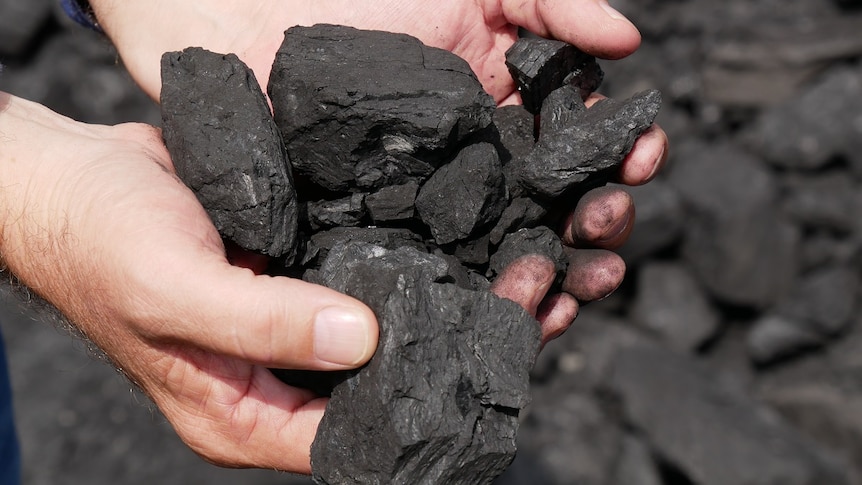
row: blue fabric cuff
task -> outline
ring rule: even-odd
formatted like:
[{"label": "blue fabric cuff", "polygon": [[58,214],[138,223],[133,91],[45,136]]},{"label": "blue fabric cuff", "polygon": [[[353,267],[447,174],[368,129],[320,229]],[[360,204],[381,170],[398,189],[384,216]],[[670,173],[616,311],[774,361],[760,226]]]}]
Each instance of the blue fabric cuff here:
[{"label": "blue fabric cuff", "polygon": [[60,4],[65,13],[74,21],[79,24],[100,33],[104,33],[99,24],[87,0],[60,0]]}]

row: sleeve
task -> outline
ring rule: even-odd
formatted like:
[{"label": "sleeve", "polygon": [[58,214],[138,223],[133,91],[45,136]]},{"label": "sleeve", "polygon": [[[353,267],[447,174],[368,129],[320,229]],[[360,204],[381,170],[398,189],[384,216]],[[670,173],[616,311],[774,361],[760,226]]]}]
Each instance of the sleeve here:
[{"label": "sleeve", "polygon": [[60,0],[60,4],[65,13],[74,21],[79,24],[98,32],[103,33],[94,14],[92,9],[87,0]]}]

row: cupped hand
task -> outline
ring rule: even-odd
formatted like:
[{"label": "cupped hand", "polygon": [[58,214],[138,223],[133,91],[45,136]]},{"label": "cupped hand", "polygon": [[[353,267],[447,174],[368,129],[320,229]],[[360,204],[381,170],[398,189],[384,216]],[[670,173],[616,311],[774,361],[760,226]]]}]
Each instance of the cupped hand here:
[{"label": "cupped hand", "polygon": [[95,126],[75,122],[34,104],[0,92],[0,182],[0,254],[4,263],[21,281],[57,307],[125,373],[151,397],[186,443],[208,460],[226,466],[253,466],[309,473],[309,448],[326,402],[305,391],[284,385],[268,371],[267,367],[328,370],[352,368],[367,362],[377,346],[376,318],[364,304],[337,292],[297,280],[254,275],[252,271],[228,264],[221,239],[193,194],[177,179],[158,130],[145,125]]}]

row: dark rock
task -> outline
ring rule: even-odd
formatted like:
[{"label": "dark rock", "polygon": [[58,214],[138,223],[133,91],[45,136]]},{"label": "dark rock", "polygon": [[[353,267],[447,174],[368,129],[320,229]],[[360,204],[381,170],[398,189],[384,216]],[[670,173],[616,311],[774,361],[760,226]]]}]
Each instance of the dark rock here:
[{"label": "dark rock", "polygon": [[296,246],[297,220],[297,202],[284,147],[265,98],[252,71],[234,55],[221,55],[198,48],[190,48],[180,52],[166,53],[162,59],[162,79],[161,104],[164,128],[163,135],[178,175],[195,193],[209,214],[220,234],[243,248],[273,256],[291,256]]},{"label": "dark rock", "polygon": [[608,483],[623,485],[662,485],[663,482],[655,462],[652,457],[652,453],[648,446],[641,439],[627,434],[623,440],[622,446],[612,478]]},{"label": "dark rock", "polygon": [[562,242],[557,234],[547,227],[542,226],[536,228],[522,229],[507,235],[490,259],[489,274],[498,275],[510,264],[520,257],[530,254],[544,256],[554,263],[558,273],[564,274],[568,264],[568,260],[563,250]]},{"label": "dark rock", "polygon": [[376,223],[390,222],[409,219],[413,217],[415,213],[415,201],[419,187],[417,183],[413,182],[405,183],[407,184],[384,187],[373,194],[368,195],[365,201],[372,219]]},{"label": "dark rock", "polygon": [[516,231],[523,228],[529,228],[537,226],[541,224],[548,214],[548,208],[528,197],[518,197],[513,199],[506,208],[495,226],[490,233],[490,240],[491,244],[496,245],[500,243],[505,235]]},{"label": "dark rock", "polygon": [[583,52],[573,45],[564,42],[533,37],[519,39],[506,53],[506,64],[518,87],[525,108],[534,114],[538,114],[546,97],[553,91],[565,85],[570,85],[576,89],[583,100],[599,87],[603,78],[603,72],[596,62],[594,57]]},{"label": "dark rock", "polygon": [[0,5],[0,56],[14,56],[22,54],[37,35],[51,15],[51,0],[33,0],[26,2],[22,2],[14,0],[1,0]]},{"label": "dark rock", "polygon": [[688,144],[678,147],[677,154],[687,162],[677,165],[670,173],[669,181],[679,194],[689,215],[682,248],[683,254],[698,278],[715,297],[732,304],[764,308],[774,303],[788,291],[795,277],[798,262],[799,230],[776,210],[778,191],[775,176],[757,159],[731,145]]},{"label": "dark rock", "polygon": [[464,148],[454,160],[438,169],[422,187],[416,200],[416,208],[423,222],[428,225],[438,244],[446,244],[468,238],[478,230],[486,228],[497,221],[508,203],[505,182],[497,153],[493,145],[482,143]]},{"label": "dark rock", "polygon": [[631,265],[669,247],[680,240],[683,233],[683,228],[686,221],[684,208],[680,196],[673,187],[661,179],[656,179],[647,184],[633,187],[624,187],[631,196],[636,210],[636,216],[633,230],[625,244],[617,252],[625,260],[627,264]]},{"label": "dark rock", "polygon": [[[451,284],[432,283],[424,266],[392,265],[363,257],[346,273],[347,279],[332,277],[340,290],[370,303],[380,322],[381,334],[378,350],[367,366],[334,389],[312,447],[312,469],[316,483],[476,484],[489,483],[504,471],[514,457],[519,411],[529,402],[528,375],[539,349],[540,335],[539,324],[518,305],[485,292],[468,291]],[[369,288],[369,281],[394,283],[393,287]],[[365,277],[354,276],[363,271],[360,267],[367,269]],[[325,265],[339,271],[339,264]],[[389,292],[384,301],[382,288]]]},{"label": "dark rock", "polygon": [[788,176],[784,184],[785,195],[782,201],[782,207],[792,220],[810,229],[823,229],[845,234],[853,232],[862,227],[858,214],[862,214],[862,188],[847,171],[843,170],[815,176]]},{"label": "dark rock", "polygon": [[342,191],[355,186],[371,189],[425,180],[439,164],[450,158],[453,146],[470,134],[490,125],[495,102],[484,90],[466,61],[447,51],[426,46],[408,35],[359,30],[344,26],[318,25],[289,29],[275,59],[269,86],[274,112],[296,172],[328,190]]},{"label": "dark rock", "polygon": [[631,320],[651,330],[661,337],[670,347],[683,352],[693,352],[715,335],[720,323],[719,315],[712,306],[705,293],[688,268],[677,263],[656,263],[647,264],[640,268],[637,285],[638,290],[630,314]]},{"label": "dark rock", "polygon": [[525,158],[533,148],[535,141],[535,116],[520,105],[510,105],[497,108],[494,112],[492,119],[498,133],[501,146],[500,155],[501,161],[504,166],[512,160],[519,160]]},{"label": "dark rock", "polygon": [[845,330],[858,310],[857,302],[860,288],[860,278],[856,272],[848,268],[834,267],[820,269],[800,279],[792,290],[765,316],[758,320],[752,328],[747,340],[752,359],[757,363],[766,364],[824,344],[841,332]]},{"label": "dark rock", "polygon": [[[862,127],[857,117],[862,110],[862,67],[835,67],[803,92],[787,101],[763,113],[751,129],[746,139],[757,152],[776,166],[799,169],[814,169],[823,167],[837,156],[842,156],[855,163],[858,173],[862,173]],[[862,40],[856,35],[852,36],[861,46]]]},{"label": "dark rock", "polygon": [[590,175],[609,170],[618,166],[629,152],[638,136],[651,125],[661,104],[661,95],[654,90],[641,93],[623,102],[607,99],[598,102],[589,109],[583,109],[582,103],[575,92],[567,85],[551,95],[557,100],[547,110],[552,111],[552,116],[542,116],[542,124],[537,144],[525,161],[512,169],[520,183],[529,193],[548,198],[557,198],[587,179]]},{"label": "dark rock", "polygon": [[476,267],[487,265],[491,254],[490,239],[489,233],[484,235],[476,236],[466,240],[458,241],[446,247],[446,249],[464,264]]},{"label": "dark rock", "polygon": [[354,194],[350,196],[335,200],[326,200],[306,203],[306,214],[312,229],[316,231],[322,229],[334,227],[354,227],[361,224],[366,214],[366,197],[362,194]]},{"label": "dark rock", "polygon": [[743,391],[725,385],[715,372],[693,360],[656,347],[636,346],[622,349],[617,357],[608,387],[620,398],[626,420],[642,433],[653,449],[691,482],[704,485],[771,484],[777,483],[806,485],[815,483],[850,484],[845,466],[817,444],[799,434],[768,409],[747,397]]},{"label": "dark rock", "polygon": [[321,264],[326,258],[330,249],[339,244],[349,242],[362,242],[382,247],[386,249],[395,249],[402,246],[414,248],[422,252],[427,252],[426,246],[420,237],[408,229],[396,228],[360,227],[337,227],[329,230],[317,232],[310,237],[301,264],[306,265],[317,263]]}]

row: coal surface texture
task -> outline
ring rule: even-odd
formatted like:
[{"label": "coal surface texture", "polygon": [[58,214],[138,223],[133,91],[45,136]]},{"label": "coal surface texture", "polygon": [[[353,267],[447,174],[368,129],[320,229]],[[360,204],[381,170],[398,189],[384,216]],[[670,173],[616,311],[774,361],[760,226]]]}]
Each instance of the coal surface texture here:
[{"label": "coal surface texture", "polygon": [[584,100],[599,87],[603,79],[604,74],[594,57],[583,52],[573,45],[559,41],[529,36],[518,40],[506,53],[506,64],[518,87],[525,108],[532,113],[538,114],[546,97],[555,90],[565,85],[571,85],[577,89]]},{"label": "coal surface texture", "polygon": [[180,52],[166,53],[162,59],[162,80],[161,103],[164,139],[179,176],[194,192],[207,211],[221,235],[246,249],[278,257],[292,254],[295,250],[297,230],[297,200],[282,139],[272,117],[267,103],[252,72],[233,54],[223,55],[196,48],[190,48]]},{"label": "coal surface texture", "polygon": [[470,134],[489,125],[495,105],[492,97],[486,93],[467,62],[446,51],[423,45],[418,39],[406,35],[372,31],[362,31],[343,26],[317,25],[289,29],[276,56],[268,88],[276,121],[281,130],[296,171],[321,187],[333,191],[342,191],[357,187],[371,189],[424,180],[450,155],[454,145]]},{"label": "coal surface texture", "polygon": [[512,171],[528,193],[547,198],[556,198],[562,196],[594,174],[602,174],[619,166],[630,151],[635,141],[653,122],[661,105],[661,94],[656,90],[645,91],[621,102],[609,98],[599,101],[589,109],[585,108],[576,90],[570,86],[563,86],[549,95],[542,112],[539,138],[534,148],[521,164],[513,163]]},{"label": "coal surface texture", "polygon": [[[378,316],[381,329],[379,348],[369,364],[334,389],[310,453],[315,481],[319,484],[487,484],[504,471],[514,457],[518,412],[529,403],[529,375],[540,346],[539,324],[517,304],[487,292],[466,290],[449,283],[433,282],[445,277],[445,260],[410,249],[390,252],[379,247],[349,243],[352,247],[331,250],[330,257],[337,255],[337,261],[323,265],[334,271],[322,279],[334,282],[333,287],[369,303]],[[368,285],[369,277],[390,286],[384,295],[378,285]]]}]

